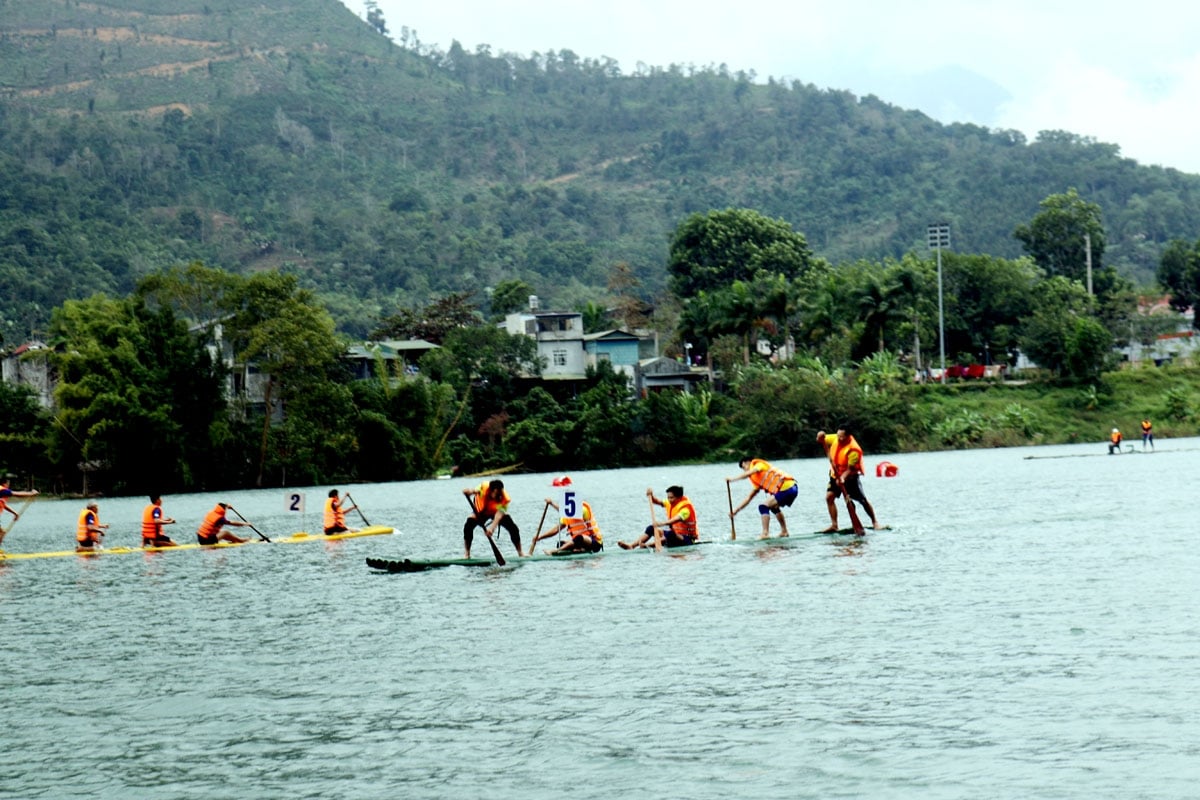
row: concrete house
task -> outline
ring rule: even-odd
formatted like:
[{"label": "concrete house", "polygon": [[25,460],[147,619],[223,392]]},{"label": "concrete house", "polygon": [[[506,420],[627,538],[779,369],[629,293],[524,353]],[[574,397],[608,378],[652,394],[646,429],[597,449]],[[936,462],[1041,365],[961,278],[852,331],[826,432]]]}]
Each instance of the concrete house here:
[{"label": "concrete house", "polygon": [[537,296],[530,296],[530,311],[508,314],[505,319],[504,328],[510,335],[527,335],[536,340],[539,357],[543,360],[542,377],[547,380],[580,379],[585,377],[585,352],[582,314],[575,312],[543,312],[538,310]]}]

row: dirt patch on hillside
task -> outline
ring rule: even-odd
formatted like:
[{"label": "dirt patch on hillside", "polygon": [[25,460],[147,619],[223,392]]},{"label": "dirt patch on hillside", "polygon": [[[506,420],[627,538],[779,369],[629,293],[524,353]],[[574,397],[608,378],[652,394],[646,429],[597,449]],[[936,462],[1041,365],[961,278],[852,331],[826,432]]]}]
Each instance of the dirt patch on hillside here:
[{"label": "dirt patch on hillside", "polygon": [[41,29],[20,29],[14,33],[19,37],[48,37],[52,36],[85,39],[93,39],[105,43],[144,42],[153,44],[185,47],[218,48],[224,46],[223,42],[208,40],[196,40],[158,34],[139,32],[127,27],[80,28]]}]

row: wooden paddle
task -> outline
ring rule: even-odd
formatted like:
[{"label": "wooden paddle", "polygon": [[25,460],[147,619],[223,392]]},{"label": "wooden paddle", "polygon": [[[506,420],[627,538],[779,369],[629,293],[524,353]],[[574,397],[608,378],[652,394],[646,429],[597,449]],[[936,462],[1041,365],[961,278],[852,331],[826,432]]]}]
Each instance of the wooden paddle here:
[{"label": "wooden paddle", "polygon": [[486,525],[480,523],[478,516],[478,511],[475,507],[475,505],[470,496],[464,495],[465,498],[472,510],[472,517],[477,525],[483,528],[484,534],[490,544],[497,566],[504,566],[506,562],[492,536],[488,533]]},{"label": "wooden paddle", "polygon": [[33,502],[36,496],[30,496],[25,500],[20,509],[16,512],[17,516],[13,520],[11,525],[6,529],[0,526],[0,542],[1,544],[7,534],[15,525],[24,514],[29,505]]},{"label": "wooden paddle", "polygon": [[541,529],[545,519],[550,503],[547,501],[544,506],[543,511],[536,530],[534,538],[530,544],[529,555],[533,555],[536,545],[540,538]]},{"label": "wooden paddle", "polygon": [[348,492],[345,495],[346,499],[350,500],[355,509],[365,525],[370,527],[371,525],[361,510],[356,501],[352,498]]},{"label": "wooden paddle", "polygon": [[234,513],[264,541],[270,543],[271,540],[267,537],[234,508],[230,504],[225,507]]},{"label": "wooden paddle", "polygon": [[662,533],[658,527],[656,521],[655,505],[652,493],[648,497],[650,509],[650,514],[654,539],[655,552],[661,552],[662,548]]},{"label": "wooden paddle", "polygon": [[731,540],[736,540],[736,530],[732,502],[731,489],[731,485],[727,480],[727,495],[730,515],[731,533]]}]

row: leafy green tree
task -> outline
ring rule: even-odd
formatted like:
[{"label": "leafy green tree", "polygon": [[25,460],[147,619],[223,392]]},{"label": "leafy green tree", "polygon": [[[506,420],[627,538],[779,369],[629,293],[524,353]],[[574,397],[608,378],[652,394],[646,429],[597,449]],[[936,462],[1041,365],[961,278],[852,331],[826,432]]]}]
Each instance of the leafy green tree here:
[{"label": "leafy green tree", "polygon": [[458,430],[474,431],[494,415],[506,412],[507,405],[516,394],[516,383],[520,376],[536,377],[542,373],[542,359],[537,355],[537,343],[532,337],[510,334],[496,326],[475,326],[455,329],[449,332],[441,348],[426,354],[420,361],[421,373],[431,380],[448,384],[471,412],[455,423]]},{"label": "leafy green tree", "polygon": [[1070,281],[1062,276],[1054,276],[1043,281],[1036,287],[1032,315],[1023,321],[1022,349],[1038,364],[1061,375],[1077,378],[1094,378],[1103,369],[1112,347],[1112,337],[1102,325],[1092,318],[1095,301],[1077,281]]},{"label": "leafy green tree", "polygon": [[1113,359],[1113,338],[1108,329],[1095,319],[1087,317],[1074,317],[1071,321],[1066,350],[1067,354],[1067,371],[1075,378],[1085,380],[1098,380],[1101,374],[1110,364]]},{"label": "leafy green tree", "polygon": [[[1035,287],[1039,281],[1039,271],[1029,258],[1010,260],[984,255],[951,253],[943,254],[943,275],[946,316],[946,353],[971,353],[973,359],[983,359],[989,352],[992,360],[1002,361],[1017,349],[1021,320],[1031,314]],[[936,315],[931,322],[936,333]]]},{"label": "leafy green tree", "polygon": [[0,382],[0,460],[0,470],[4,475],[13,474],[24,476],[46,475],[49,467],[45,452],[48,441],[51,417],[39,406],[36,394],[29,387]]},{"label": "leafy green tree", "polygon": [[868,275],[863,284],[858,287],[856,302],[863,327],[863,332],[855,355],[863,359],[872,351],[883,354],[885,346],[885,333],[892,322],[903,318],[905,310],[904,300],[906,299],[900,284],[888,271],[875,271]]},{"label": "leafy green tree", "polygon": [[[287,421],[287,405],[315,392],[327,392],[332,370],[346,347],[335,334],[333,320],[325,309],[318,305],[312,291],[299,288],[296,276],[267,271],[239,281],[223,299],[230,314],[224,323],[225,332],[239,363],[256,365],[267,377],[263,398],[264,412],[257,484],[262,485],[267,465],[271,424],[277,393]],[[288,427],[292,432],[306,424],[322,427],[330,418],[319,415],[306,417],[304,403],[298,403],[296,418],[290,420]],[[289,450],[294,455],[302,451]]]},{"label": "leafy green tree", "polygon": [[59,426],[53,430],[52,451],[58,464],[86,464],[90,489],[128,492],[167,491],[193,488],[217,477],[212,449],[212,431],[225,411],[221,395],[224,372],[213,362],[203,341],[189,331],[167,306],[152,312],[139,298],[118,300],[99,295],[85,300],[69,301],[53,313],[52,332],[65,346],[53,356],[60,376],[56,394]]},{"label": "leafy green tree", "polygon": [[601,362],[594,371],[589,368],[589,376],[595,379],[594,385],[580,395],[573,404],[575,418],[570,445],[573,458],[577,464],[608,468],[636,462],[630,433],[634,410],[627,376],[614,370],[609,362]]},{"label": "leafy green tree", "polygon": [[791,323],[796,317],[795,286],[779,274],[761,273],[751,281],[735,280],[730,286],[710,291],[703,291],[686,301],[681,318],[681,329],[686,339],[700,343],[700,354],[706,352],[710,343],[726,335],[738,337],[741,345],[743,363],[748,363],[758,341],[768,341],[776,350],[792,332]]},{"label": "leafy green tree", "polygon": [[1086,280],[1088,244],[1089,237],[1093,274],[1101,269],[1106,242],[1100,206],[1082,199],[1075,188],[1071,188],[1064,194],[1050,195],[1040,203],[1041,209],[1029,223],[1018,225],[1013,235],[1021,241],[1027,253],[1051,276],[1060,275],[1082,281]]},{"label": "leafy green tree", "polygon": [[419,309],[400,309],[382,321],[379,327],[370,334],[372,339],[394,338],[399,339],[417,338],[441,345],[454,330],[478,325],[481,320],[477,306],[471,301],[472,293],[464,291],[446,295]]},{"label": "leafy green tree", "polygon": [[667,258],[672,292],[681,298],[691,298],[700,292],[724,289],[736,281],[751,282],[761,275],[779,275],[790,281],[807,273],[816,264],[805,238],[784,221],[768,218],[753,210],[728,208],[724,210],[691,215],[675,231]]},{"label": "leafy green tree", "polygon": [[824,359],[835,365],[849,362],[856,340],[853,329],[856,319],[851,283],[846,280],[843,270],[838,269],[820,276],[806,287],[799,300],[800,316],[798,343],[811,356]]},{"label": "leafy green tree", "polygon": [[[1190,243],[1184,240],[1174,239],[1169,242],[1163,252],[1157,272],[1158,281],[1170,294],[1170,304],[1176,311],[1183,312],[1200,303],[1200,240]],[[1193,326],[1200,328],[1200,319],[1193,319]]]},{"label": "leafy green tree", "polygon": [[576,309],[582,314],[583,329],[585,334],[597,333],[611,328],[608,310],[602,305],[595,302],[589,301]]},{"label": "leafy green tree", "polygon": [[493,316],[499,318],[510,313],[522,311],[528,308],[529,297],[535,293],[533,287],[525,281],[516,279],[502,281],[497,284],[492,292],[490,304]]}]

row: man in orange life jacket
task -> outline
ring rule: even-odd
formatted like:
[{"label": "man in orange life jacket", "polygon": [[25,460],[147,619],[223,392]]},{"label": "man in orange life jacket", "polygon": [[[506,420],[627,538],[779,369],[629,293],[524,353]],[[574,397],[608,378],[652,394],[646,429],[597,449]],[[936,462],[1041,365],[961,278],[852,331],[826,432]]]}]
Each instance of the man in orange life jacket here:
[{"label": "man in orange life jacket", "polygon": [[1108,452],[1110,455],[1115,453],[1120,454],[1121,450],[1122,435],[1118,428],[1113,428],[1110,437],[1110,442]]},{"label": "man in orange life jacket", "polygon": [[219,502],[206,516],[202,522],[197,532],[197,537],[199,545],[215,545],[220,541],[224,541],[238,544],[247,542],[249,538],[242,538],[227,531],[221,530],[223,526],[243,527],[249,523],[227,519],[225,515],[228,504]]},{"label": "man in orange life jacket", "polygon": [[618,545],[623,549],[635,549],[648,546],[654,535],[655,527],[661,529],[663,546],[676,547],[694,545],[699,541],[697,514],[691,501],[685,496],[681,485],[667,487],[665,499],[660,500],[654,496],[652,489],[648,488],[646,493],[652,504],[661,506],[665,509],[666,519],[646,527],[642,536],[633,543],[618,541]]},{"label": "man in orange life jacket", "polygon": [[[535,536],[528,553],[533,554],[537,541],[553,537],[561,531],[565,531],[569,539],[559,547],[551,551],[545,551],[549,555],[563,555],[571,553],[600,552],[603,548],[603,538],[589,503],[579,500],[577,496],[564,501],[574,504],[574,508],[566,508],[557,525],[546,532]],[[552,499],[546,498],[545,503],[557,511],[562,510]]]},{"label": "man in orange life jacket", "polygon": [[489,538],[502,526],[509,534],[512,542],[519,556],[523,556],[519,528],[506,511],[511,500],[501,480],[492,480],[473,489],[464,489],[462,493],[472,500],[475,511],[465,522],[463,530],[465,557],[469,559],[474,530],[476,526],[482,527]]},{"label": "man in orange life jacket", "polygon": [[347,508],[341,508],[338,489],[331,489],[328,494],[324,509],[323,528],[326,535],[349,532],[354,531],[345,526],[345,514],[358,508],[355,504]]},{"label": "man in orange life jacket", "polygon": [[177,545],[163,533],[162,525],[175,524],[174,518],[164,517],[161,506],[162,502],[159,495],[149,496],[150,504],[144,508],[142,518],[142,547],[169,547]]},{"label": "man in orange life jacket", "polygon": [[1151,450],[1154,450],[1154,445],[1152,427],[1151,421],[1147,418],[1142,420],[1141,425],[1142,444],[1143,452],[1145,449],[1148,442]]},{"label": "man in orange life jacket", "polygon": [[782,508],[791,506],[798,495],[798,486],[792,477],[775,468],[767,461],[757,458],[745,457],[738,462],[738,466],[744,471],[739,476],[727,478],[727,484],[747,478],[751,481],[753,489],[742,503],[730,512],[731,518],[747,506],[758,492],[765,491],[767,496],[764,502],[758,506],[762,524],[762,533],[760,538],[768,538],[770,514],[774,514],[780,526],[780,536],[786,538],[789,534]]},{"label": "man in orange life jacket", "polygon": [[838,479],[838,475],[834,465],[834,455],[836,451],[838,440],[837,433],[826,434],[823,430],[817,433],[817,439],[829,461],[829,479],[825,495],[827,507],[831,522],[830,526],[822,531],[830,533],[838,531],[838,514],[836,500],[842,494]]},{"label": "man in orange life jacket", "polygon": [[854,513],[852,501],[859,501],[866,510],[871,520],[874,529],[880,529],[873,507],[866,498],[861,486],[860,479],[864,469],[862,449],[850,432],[847,425],[843,424],[837,431],[837,444],[832,459],[837,476],[837,483],[841,493],[847,498],[847,506],[854,524],[854,533],[861,534],[865,532]]},{"label": "man in orange life jacket", "polygon": [[100,523],[98,513],[98,504],[91,500],[80,514],[77,527],[77,543],[76,548],[77,552],[93,552],[100,543],[105,531],[111,526]]}]

